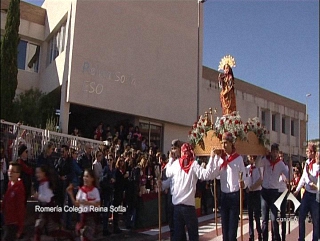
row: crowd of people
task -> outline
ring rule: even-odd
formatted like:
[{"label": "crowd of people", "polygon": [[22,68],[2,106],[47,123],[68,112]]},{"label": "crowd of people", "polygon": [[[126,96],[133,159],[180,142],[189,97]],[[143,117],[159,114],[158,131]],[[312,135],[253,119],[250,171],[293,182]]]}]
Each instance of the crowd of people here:
[{"label": "crowd of people", "polygon": [[[222,137],[222,148],[212,149],[209,161],[205,169],[195,162],[194,154],[190,145],[184,144],[181,149],[181,158],[173,157],[169,159],[166,172],[168,180],[161,183],[171,188],[174,213],[173,231],[172,241],[186,240],[184,231],[186,226],[189,236],[189,240],[195,241],[199,240],[198,223],[196,216],[194,198],[197,179],[208,180],[219,177],[220,181],[221,197],[220,196],[221,206],[220,210],[223,240],[236,241],[239,222],[239,216],[242,217],[241,208],[242,204],[241,193],[246,189],[247,197],[247,205],[249,217],[249,241],[255,240],[255,230],[252,222],[256,221],[256,229],[259,241],[269,241],[268,233],[269,217],[271,217],[271,226],[272,240],[286,241],[287,201],[281,200],[280,210],[276,207],[276,202],[283,194],[287,197],[287,187],[290,187],[295,196],[299,196],[301,188],[305,188],[298,213],[299,221],[299,241],[305,241],[305,219],[310,211],[313,227],[313,241],[319,240],[319,175],[320,171],[319,152],[315,144],[309,143],[306,152],[308,158],[304,167],[302,176],[299,176],[299,167],[292,168],[292,161],[284,162],[283,155],[277,143],[271,144],[271,150],[263,156],[248,156],[249,165],[245,166],[243,157],[236,152],[235,143],[232,133],[225,132]],[[282,234],[279,233],[279,222],[282,227]],[[262,213],[262,223],[260,220]]]},{"label": "crowd of people", "polygon": [[[69,237],[67,232],[56,232],[56,230],[75,230],[84,237],[91,237],[94,232],[94,228],[87,224],[96,225],[101,219],[103,224],[103,235],[110,235],[108,222],[112,212],[113,233],[121,233],[119,226],[119,211],[124,213],[127,229],[134,228],[139,197],[147,193],[158,192],[156,178],[160,178],[161,169],[165,165],[167,157],[155,148],[145,146],[144,151],[133,147],[133,140],[121,145],[120,138],[116,138],[108,145],[102,145],[94,150],[92,144],[86,143],[83,153],[69,145],[61,145],[58,150],[54,142],[49,141],[40,155],[34,161],[28,162],[28,146],[21,142],[18,148],[18,159],[10,163],[2,142],[1,149],[1,182],[3,194],[10,189],[7,185],[12,183],[12,168],[16,169],[15,173],[19,173],[19,179],[23,185],[23,202],[25,207],[28,199],[32,198],[39,201],[41,207],[49,207],[80,206],[85,211],[76,217],[78,225],[73,225],[74,216],[72,212],[60,212],[60,218],[55,215],[45,215],[41,212],[35,226],[35,240],[40,240],[41,233],[49,227],[50,235],[55,237],[63,235]],[[96,215],[91,215],[84,207],[92,204],[108,208]],[[19,223],[18,231],[14,229],[7,231],[6,240],[12,240],[13,235],[21,236],[23,232],[23,223]],[[135,138],[135,147],[138,142],[144,138]],[[59,220],[62,220],[63,227],[59,226]],[[113,207],[118,211],[113,211],[109,207]]]},{"label": "crowd of people", "polygon": [[[104,236],[121,233],[119,226],[119,214],[123,213],[126,229],[135,228],[137,209],[141,196],[152,192],[165,191],[167,199],[166,205],[167,219],[170,229],[171,240],[186,241],[185,226],[189,233],[189,240],[199,240],[197,215],[195,208],[195,198],[199,184],[208,182],[219,177],[220,190],[218,198],[224,240],[236,241],[236,237],[240,212],[240,190],[245,189],[247,206],[249,215],[249,228],[250,240],[254,240],[254,220],[259,240],[268,241],[269,210],[271,213],[273,240],[285,240],[285,233],[279,234],[278,211],[274,203],[286,188],[290,180],[291,191],[298,197],[302,188],[305,188],[299,211],[299,240],[304,240],[305,232],[304,221],[310,211],[314,228],[312,233],[315,241],[319,235],[319,204],[316,200],[316,193],[319,193],[317,183],[319,176],[319,155],[314,144],[310,144],[307,149],[307,161],[303,169],[298,166],[293,169],[293,175],[289,175],[292,163],[285,163],[278,145],[273,143],[269,154],[263,157],[249,156],[247,165],[241,155],[237,154],[232,135],[225,133],[222,139],[222,148],[213,150],[208,160],[204,160],[202,164],[198,162],[191,146],[178,140],[172,142],[171,151],[166,154],[160,152],[156,146],[148,147],[142,136],[136,134],[140,130],[132,128],[123,136],[120,129],[116,136],[107,138],[108,142],[94,149],[90,143],[85,144],[84,150],[79,150],[67,143],[58,147],[54,142],[47,142],[44,149],[35,161],[29,162],[28,145],[24,142],[19,143],[17,159],[10,161],[3,142],[1,145],[1,188],[3,196],[1,221],[5,224],[4,240],[15,240],[23,235],[27,200],[31,198],[38,201],[38,212],[35,224],[34,239],[40,240],[43,233],[55,237],[63,237],[74,240],[73,229],[84,240],[92,240],[100,223]],[[101,140],[103,132],[99,126],[94,134],[94,138]],[[282,205],[280,215],[285,218],[287,205]],[[245,174],[243,179],[239,181],[239,171]],[[108,221],[112,215],[112,226]],[[17,211],[22,215],[13,215]],[[260,222],[262,212],[262,225]]]}]

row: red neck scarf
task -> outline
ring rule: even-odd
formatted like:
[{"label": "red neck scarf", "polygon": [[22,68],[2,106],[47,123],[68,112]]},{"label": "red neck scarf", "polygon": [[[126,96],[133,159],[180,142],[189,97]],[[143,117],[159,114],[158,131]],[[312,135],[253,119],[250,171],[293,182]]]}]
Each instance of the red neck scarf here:
[{"label": "red neck scarf", "polygon": [[43,179],[39,181],[39,185],[45,184],[44,183],[49,181],[50,180],[46,177],[44,178]]},{"label": "red neck scarf", "polygon": [[91,199],[88,197],[88,193],[92,191],[94,188],[93,184],[92,186],[87,186],[85,185],[80,188],[86,195],[88,201],[91,201],[95,199]]},{"label": "red neck scarf", "polygon": [[253,164],[250,165],[249,175],[252,176],[253,169],[254,169],[257,167]]},{"label": "red neck scarf", "polygon": [[293,179],[293,183],[295,186],[298,185],[299,181],[300,181],[300,177],[299,176]]},{"label": "red neck scarf", "polygon": [[227,158],[226,154],[222,154],[221,158],[224,160],[221,166],[220,165],[220,170],[228,168],[227,167],[227,165],[238,157],[239,157],[239,154],[235,152],[233,153]]},{"label": "red neck scarf", "polygon": [[309,164],[308,167],[309,167],[309,171],[313,171],[313,164],[317,162],[316,161],[315,159],[312,159]]},{"label": "red neck scarf", "polygon": [[161,162],[161,169],[162,171],[165,167],[167,163],[165,162]]},{"label": "red neck scarf", "polygon": [[190,144],[186,143],[182,145],[181,150],[181,158],[179,159],[179,163],[182,170],[183,170],[188,174],[189,171],[194,161],[194,153]]},{"label": "red neck scarf", "polygon": [[125,173],[125,167],[119,167],[119,170],[123,176]]},{"label": "red neck scarf", "polygon": [[282,160],[279,158],[277,158],[273,163],[270,158],[269,160],[271,168],[272,166],[272,171],[273,171],[276,164]]}]

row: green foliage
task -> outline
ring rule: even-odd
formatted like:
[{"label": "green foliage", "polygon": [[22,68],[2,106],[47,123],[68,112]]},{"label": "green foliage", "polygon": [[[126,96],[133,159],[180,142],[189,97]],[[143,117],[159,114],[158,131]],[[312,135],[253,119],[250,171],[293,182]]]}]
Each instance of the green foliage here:
[{"label": "green foliage", "polygon": [[17,88],[18,83],[17,76],[18,72],[17,63],[18,50],[19,38],[20,12],[20,0],[11,0],[8,9],[4,35],[1,44],[0,63],[1,61],[1,118],[7,120],[12,108],[12,102],[15,96],[15,92]]},{"label": "green foliage", "polygon": [[51,117],[46,120],[46,125],[45,129],[49,130],[50,131],[57,131],[58,122],[58,118],[56,117],[51,116]]},{"label": "green foliage", "polygon": [[51,99],[51,102],[48,96],[39,90],[32,88],[18,95],[14,101],[10,120],[14,122],[19,121],[26,125],[37,127],[44,128],[49,117],[54,115],[55,107],[54,103]]}]

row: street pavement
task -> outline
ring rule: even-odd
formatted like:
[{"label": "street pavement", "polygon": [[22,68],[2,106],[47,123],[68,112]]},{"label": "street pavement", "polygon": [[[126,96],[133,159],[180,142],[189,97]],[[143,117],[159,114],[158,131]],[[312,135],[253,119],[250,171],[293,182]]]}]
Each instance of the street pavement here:
[{"label": "street pavement", "polygon": [[[96,241],[108,240],[145,241],[154,241],[159,240],[159,231],[158,227],[152,227],[148,229],[138,230],[126,230],[120,214],[120,220],[119,225],[123,232],[120,234],[112,234],[105,237],[102,235],[101,224],[98,228],[98,232],[96,235]],[[199,231],[200,241],[222,241],[222,231],[219,217],[217,225],[214,221],[214,214],[209,214],[198,218],[199,226]],[[35,217],[34,212],[34,203],[28,203],[28,212],[25,225],[25,233],[23,239],[19,240],[26,241],[33,240],[34,226]],[[291,216],[290,221],[286,222],[287,226],[287,231],[286,240],[293,241],[298,239],[298,220]],[[243,216],[243,223],[242,227],[243,239],[245,241],[249,240],[249,226],[246,211]],[[161,228],[161,241],[169,241],[170,239],[169,227],[166,225]],[[312,223],[306,222],[306,236],[305,241],[312,241]],[[43,234],[41,238],[42,241],[65,240],[67,239],[54,239]],[[237,240],[241,241],[241,234],[240,221],[239,223]],[[269,241],[271,239],[271,231],[269,231]],[[109,230],[111,230],[112,220],[110,220],[110,226]],[[75,240],[80,240],[80,238],[75,236]],[[257,234],[255,234],[256,241],[257,239]],[[281,233],[281,224],[280,226],[280,235]],[[269,224],[269,230],[271,226]]]}]

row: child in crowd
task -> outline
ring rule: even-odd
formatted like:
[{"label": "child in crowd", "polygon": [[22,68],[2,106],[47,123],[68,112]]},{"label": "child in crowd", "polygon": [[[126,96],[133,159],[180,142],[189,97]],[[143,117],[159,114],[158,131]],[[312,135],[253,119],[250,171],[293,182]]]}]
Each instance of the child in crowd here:
[{"label": "child in crowd", "polygon": [[[41,237],[42,231],[46,230],[49,236],[56,237],[65,237],[70,240],[74,240],[72,235],[70,232],[60,229],[60,210],[55,210],[57,211],[49,212],[41,211],[37,220],[35,224],[35,232],[34,241],[40,241]],[[33,197],[39,201],[39,206],[45,208],[45,207],[52,208],[56,207],[53,191],[54,189],[54,183],[50,178],[49,172],[47,166],[41,166],[36,168],[36,177],[39,184],[39,188],[37,193],[35,193]]]},{"label": "child in crowd", "polygon": [[22,169],[20,164],[16,163],[10,163],[8,171],[8,176],[9,180],[8,187],[3,199],[2,207],[2,211],[4,216],[5,228],[3,240],[6,241],[13,241],[21,237],[22,231],[23,231],[25,215],[26,211],[25,200],[25,190],[24,185],[20,178],[21,171]]},{"label": "child in crowd", "polygon": [[84,185],[80,188],[75,198],[73,195],[73,186],[71,183],[67,189],[67,193],[68,193],[71,199],[73,204],[81,210],[80,219],[76,226],[77,233],[80,233],[82,241],[86,241],[93,240],[94,238],[95,229],[97,225],[97,212],[92,212],[89,210],[93,207],[100,207],[100,195],[95,183],[95,178],[93,170],[89,169],[85,169],[83,177],[83,181]]},{"label": "child in crowd", "polygon": [[256,168],[255,163],[257,156],[249,155],[248,158],[250,164],[246,167],[248,177],[247,200],[248,211],[249,219],[249,241],[251,241],[255,240],[254,237],[254,219],[256,223],[256,228],[258,235],[258,240],[261,241],[262,239],[262,232],[260,223],[261,211],[261,203],[260,199],[261,191],[262,187],[261,186],[263,178],[262,176],[262,172],[261,168]]}]

